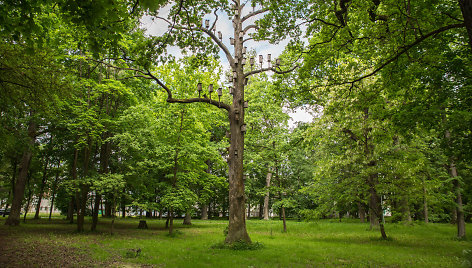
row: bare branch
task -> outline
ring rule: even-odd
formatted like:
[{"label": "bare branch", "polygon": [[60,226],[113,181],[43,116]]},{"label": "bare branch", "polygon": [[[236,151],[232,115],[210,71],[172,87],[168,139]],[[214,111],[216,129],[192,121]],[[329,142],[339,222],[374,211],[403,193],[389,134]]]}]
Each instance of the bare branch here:
[{"label": "bare branch", "polygon": [[222,108],[228,111],[230,111],[230,106],[223,102],[220,102],[216,100],[207,98],[197,98],[183,99],[179,99],[169,98],[168,97],[167,102],[172,103],[198,103],[196,102],[206,103],[210,104],[219,108]]},{"label": "bare branch", "polygon": [[243,40],[242,43],[245,43],[246,41],[253,40],[253,38],[247,38]]},{"label": "bare branch", "polygon": [[215,29],[216,24],[218,20],[218,16],[217,13],[218,9],[215,9],[213,13],[214,13],[215,17],[216,17],[215,20],[210,28],[211,31]]},{"label": "bare branch", "polygon": [[269,11],[269,8],[263,8],[263,9],[253,12],[252,12],[245,16],[241,19],[241,23],[250,18],[259,14],[265,13],[265,12]]},{"label": "bare branch", "polygon": [[454,24],[445,26],[440,28],[420,37],[412,43],[404,47],[392,57],[386,61],[370,73],[348,82],[341,83],[340,85],[347,84],[353,84],[362,80],[366,78],[370,77],[374,75],[381,70],[386,66],[396,60],[402,55],[407,52],[407,51],[420,43],[430,37],[438,34],[445,31],[456,28],[460,28],[465,27],[465,23],[461,23],[459,24]]},{"label": "bare branch", "polygon": [[[230,52],[226,46],[213,34],[212,30],[203,28],[204,27],[195,27],[195,28],[179,26],[175,26],[175,28],[183,30],[192,31],[199,31],[203,32],[209,36],[220,48],[225,54],[231,66],[234,66],[234,61],[232,56]],[[170,23],[167,19],[160,17],[156,17],[169,23]]]},{"label": "bare branch", "polygon": [[272,71],[275,73],[280,74],[284,74],[289,73],[293,71],[300,66],[298,65],[296,65],[294,66],[288,70],[282,71],[279,67],[279,70],[278,70],[275,68],[271,67],[258,69],[258,70],[251,71],[247,73],[244,74],[244,77],[247,77],[256,74],[268,71]]},{"label": "bare branch", "polygon": [[162,20],[166,22],[170,25],[172,25],[172,22],[167,19],[163,17],[157,16],[154,17],[161,20]]},{"label": "bare branch", "polygon": [[172,97],[172,93],[170,89],[149,71],[147,71],[146,75],[147,75],[155,81],[160,86],[165,90],[168,96],[167,100],[166,101],[170,103],[190,103],[201,102],[210,104],[215,106],[219,108],[222,108],[228,111],[230,110],[230,106],[222,102],[218,102],[218,101],[207,98],[197,98],[181,99],[177,99]]},{"label": "bare branch", "polygon": [[258,27],[259,26],[252,24],[247,26],[246,26],[243,31],[244,34],[246,34],[246,32],[252,28],[256,29],[257,31]]},{"label": "bare branch", "polygon": [[234,67],[234,60],[229,50],[228,49],[211,31],[200,27],[199,29],[204,32],[211,37],[212,40],[222,49],[226,56],[231,66]]}]

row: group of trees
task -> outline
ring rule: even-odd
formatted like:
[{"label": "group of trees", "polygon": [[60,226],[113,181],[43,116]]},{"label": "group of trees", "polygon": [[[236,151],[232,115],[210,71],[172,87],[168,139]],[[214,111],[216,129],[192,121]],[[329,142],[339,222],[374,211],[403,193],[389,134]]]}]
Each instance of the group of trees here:
[{"label": "group of trees", "polygon": [[[110,217],[131,208],[151,216],[166,214],[171,232],[175,215],[184,215],[188,224],[192,215],[230,217],[226,243],[249,240],[244,221],[257,208],[259,217],[269,219],[269,209],[282,218],[291,217],[308,219],[351,216],[370,221],[386,239],[383,216],[388,209],[394,221],[456,222],[459,237],[465,237],[465,221],[470,220],[472,144],[471,54],[472,44],[472,1],[347,0],[331,1],[196,1],[52,1],[5,1],[0,10],[0,88],[1,98],[0,193],[1,207],[12,208],[6,224],[18,226],[23,205],[29,207],[33,197],[40,200],[45,195],[73,221],[76,214],[77,231],[84,231],[84,215],[92,215],[92,230],[96,230],[100,210]],[[287,37],[291,39],[280,58],[266,68],[253,66],[255,51],[245,48],[245,41],[266,40],[276,43]],[[161,36],[148,36],[138,21],[145,14],[168,23],[169,28]],[[303,107],[314,112],[314,121],[289,128],[286,109]],[[227,15],[233,21],[233,41],[223,40],[217,32]],[[185,51],[182,59],[176,59],[166,51],[174,45]],[[230,71],[222,70],[217,54],[221,50],[230,65]],[[166,4],[171,7],[165,18],[159,13]],[[212,22],[205,25],[210,13]]]}]

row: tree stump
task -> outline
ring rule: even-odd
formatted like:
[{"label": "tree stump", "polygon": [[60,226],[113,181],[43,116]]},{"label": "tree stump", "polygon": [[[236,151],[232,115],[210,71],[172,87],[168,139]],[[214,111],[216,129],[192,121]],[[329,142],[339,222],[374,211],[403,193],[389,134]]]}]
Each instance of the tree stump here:
[{"label": "tree stump", "polygon": [[140,220],[138,227],[138,229],[148,229],[148,228],[147,224],[145,220]]}]

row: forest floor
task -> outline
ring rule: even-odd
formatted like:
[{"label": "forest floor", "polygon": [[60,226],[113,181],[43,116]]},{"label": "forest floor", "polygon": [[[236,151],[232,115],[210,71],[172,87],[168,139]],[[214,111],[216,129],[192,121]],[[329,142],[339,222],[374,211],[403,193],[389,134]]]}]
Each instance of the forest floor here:
[{"label": "forest floor", "polygon": [[[228,221],[216,220],[193,220],[192,226],[184,226],[180,219],[175,222],[176,236],[168,236],[164,220],[146,219],[149,229],[145,230],[137,229],[139,218],[116,219],[114,236],[110,234],[110,219],[101,219],[97,232],[87,231],[81,235],[74,231],[76,227],[62,219],[44,220],[29,220],[18,227],[4,226],[5,218],[0,218],[0,267],[337,267],[341,266],[354,267],[458,267],[470,265],[466,260],[472,260],[472,254],[463,254],[472,248],[472,240],[456,240],[455,235],[455,226],[448,224],[386,224],[386,231],[389,239],[385,241],[380,239],[380,232],[369,229],[369,225],[350,220],[341,222],[328,220],[309,222],[287,221],[287,233],[281,232],[283,222],[276,220],[264,221],[257,219],[247,221],[247,228],[253,241],[261,243],[262,247],[255,250],[236,250],[214,247],[224,239],[224,231]],[[88,219],[85,229],[90,229],[90,219]]]}]

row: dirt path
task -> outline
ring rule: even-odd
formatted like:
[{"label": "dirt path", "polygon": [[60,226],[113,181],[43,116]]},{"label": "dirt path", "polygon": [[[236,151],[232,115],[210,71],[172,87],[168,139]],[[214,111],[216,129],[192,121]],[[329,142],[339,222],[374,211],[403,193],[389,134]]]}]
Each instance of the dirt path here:
[{"label": "dirt path", "polygon": [[106,266],[104,263],[98,263],[91,258],[89,252],[85,250],[54,243],[54,241],[44,239],[44,241],[39,241],[35,239],[26,239],[22,236],[16,234],[15,230],[8,230],[12,228],[10,227],[0,229],[0,267],[83,267]]}]

